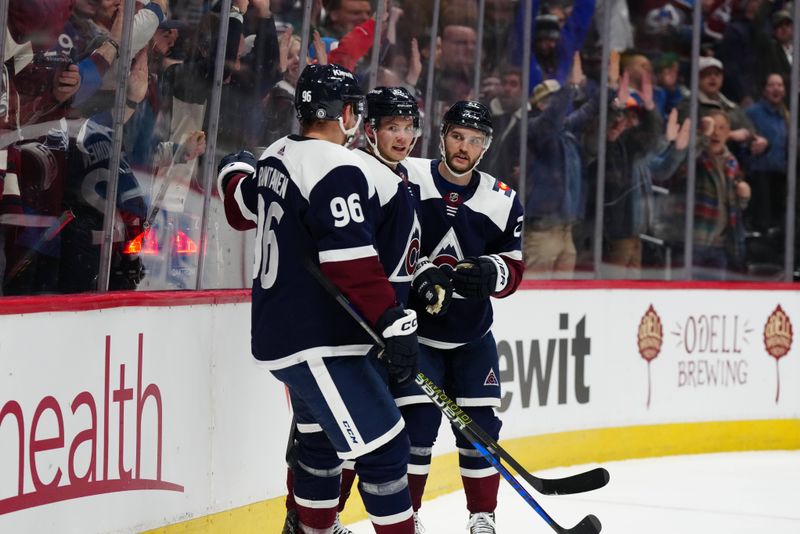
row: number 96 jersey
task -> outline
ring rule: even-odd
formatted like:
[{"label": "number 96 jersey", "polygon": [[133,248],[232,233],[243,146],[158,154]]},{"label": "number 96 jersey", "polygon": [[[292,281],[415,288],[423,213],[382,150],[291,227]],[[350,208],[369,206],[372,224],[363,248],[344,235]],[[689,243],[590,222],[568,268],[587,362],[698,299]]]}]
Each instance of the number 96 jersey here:
[{"label": "number 96 jersey", "polygon": [[380,211],[380,202],[374,185],[367,177],[362,161],[348,149],[327,141],[292,135],[274,142],[260,158],[254,171],[233,172],[236,162],[220,170],[220,188],[228,221],[237,229],[257,228],[253,268],[252,353],[270,369],[278,369],[318,357],[366,354],[373,344],[360,327],[321,286],[306,268],[307,262],[318,263],[324,274],[341,289],[367,321],[374,324],[382,313],[398,300],[378,257],[375,244]]}]

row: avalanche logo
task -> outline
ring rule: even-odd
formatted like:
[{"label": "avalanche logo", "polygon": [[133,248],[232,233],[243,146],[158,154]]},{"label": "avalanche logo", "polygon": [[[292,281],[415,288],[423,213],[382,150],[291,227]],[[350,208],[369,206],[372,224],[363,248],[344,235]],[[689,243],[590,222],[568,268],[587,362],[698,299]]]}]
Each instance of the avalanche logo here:
[{"label": "avalanche logo", "polygon": [[461,246],[453,228],[451,228],[432,251],[430,256],[433,263],[438,266],[445,264],[455,266],[458,262],[464,258]]},{"label": "avalanche logo", "polygon": [[408,282],[412,280],[413,276],[420,253],[421,231],[421,226],[415,213],[412,227],[404,251],[398,263],[389,279],[390,282]]},{"label": "avalanche logo", "polygon": [[488,374],[485,379],[484,384],[484,386],[498,386],[499,388],[499,381],[498,381],[493,369],[490,369]]}]

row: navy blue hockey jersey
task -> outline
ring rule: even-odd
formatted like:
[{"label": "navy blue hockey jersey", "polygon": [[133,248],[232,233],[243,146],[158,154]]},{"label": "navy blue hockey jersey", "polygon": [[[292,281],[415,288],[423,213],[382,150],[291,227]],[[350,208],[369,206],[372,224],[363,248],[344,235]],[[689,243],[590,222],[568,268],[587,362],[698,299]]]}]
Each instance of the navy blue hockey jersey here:
[{"label": "navy blue hockey jersey", "polygon": [[353,152],[361,158],[369,179],[374,183],[379,201],[380,209],[375,218],[376,234],[376,248],[387,277],[394,287],[399,302],[404,305],[408,302],[409,293],[413,276],[420,253],[421,239],[421,231],[416,209],[419,198],[419,186],[408,180],[408,170],[400,163],[394,171],[364,150],[357,150]]},{"label": "navy blue hockey jersey", "polygon": [[305,268],[308,258],[320,263],[320,269],[337,285],[372,325],[388,307],[395,305],[396,297],[377,255],[376,246],[377,225],[382,216],[380,195],[372,180],[367,178],[363,160],[349,150],[330,142],[292,135],[276,141],[261,155],[255,175],[243,174],[229,181],[223,192],[227,218],[235,228],[257,227],[253,273],[252,352],[257,359],[266,361],[271,369],[287,367],[312,357],[365,354],[372,346],[371,339],[319,284]]},{"label": "navy blue hockey jersey", "polygon": [[[418,212],[424,237],[422,243],[422,255],[427,257],[436,265],[448,264],[453,265],[466,258],[497,253],[506,263],[511,277],[504,291],[493,296],[501,298],[513,293],[521,281],[523,269],[521,246],[521,228],[523,217],[523,209],[514,191],[502,182],[485,173],[474,171],[469,184],[465,186],[453,184],[444,179],[438,171],[439,160],[408,158],[405,163],[411,180],[420,186],[420,205]],[[446,314],[442,316],[432,316],[424,312],[418,313],[418,335],[421,343],[438,348],[451,348],[479,339],[488,332],[492,324],[492,307],[489,299],[465,299],[456,294]]]}]

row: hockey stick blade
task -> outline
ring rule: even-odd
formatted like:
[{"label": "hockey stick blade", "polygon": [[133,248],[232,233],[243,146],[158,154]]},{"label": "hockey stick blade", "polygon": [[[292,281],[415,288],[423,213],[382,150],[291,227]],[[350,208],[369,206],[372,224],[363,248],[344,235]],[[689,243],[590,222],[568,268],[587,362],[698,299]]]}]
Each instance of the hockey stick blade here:
[{"label": "hockey stick blade", "polygon": [[555,531],[563,534],[598,534],[601,530],[602,526],[598,518],[592,514],[589,514],[576,525],[568,530],[561,527],[554,528]]},{"label": "hockey stick blade", "polygon": [[576,474],[561,478],[553,479],[541,478],[526,472],[519,473],[533,488],[540,493],[547,495],[564,495],[580,493],[594,490],[602,488],[609,482],[610,476],[607,470],[603,468],[596,468],[589,471]]}]

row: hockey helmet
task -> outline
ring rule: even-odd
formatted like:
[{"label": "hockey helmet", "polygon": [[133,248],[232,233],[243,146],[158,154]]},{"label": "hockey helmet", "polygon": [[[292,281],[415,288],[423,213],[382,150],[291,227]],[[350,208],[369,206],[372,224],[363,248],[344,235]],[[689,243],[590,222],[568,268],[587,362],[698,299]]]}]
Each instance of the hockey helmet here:
[{"label": "hockey helmet", "polygon": [[357,115],[362,115],[364,111],[364,96],[353,74],[345,68],[336,64],[323,65],[317,64],[312,64],[305,67],[298,80],[295,95],[295,106],[298,119],[303,120],[336,120],[340,118],[347,103],[352,103],[354,111]]},{"label": "hockey helmet", "polygon": [[475,101],[457,101],[445,114],[442,121],[442,135],[446,135],[449,125],[460,126],[478,130],[486,134],[487,138],[491,138],[493,130],[492,123],[492,116],[490,111],[486,106],[479,102]]},{"label": "hockey helmet", "polygon": [[420,112],[416,100],[408,90],[402,87],[381,87],[373,88],[367,95],[367,118],[372,128],[378,128],[380,117],[412,117],[414,129],[419,132],[421,126],[420,121]]}]

